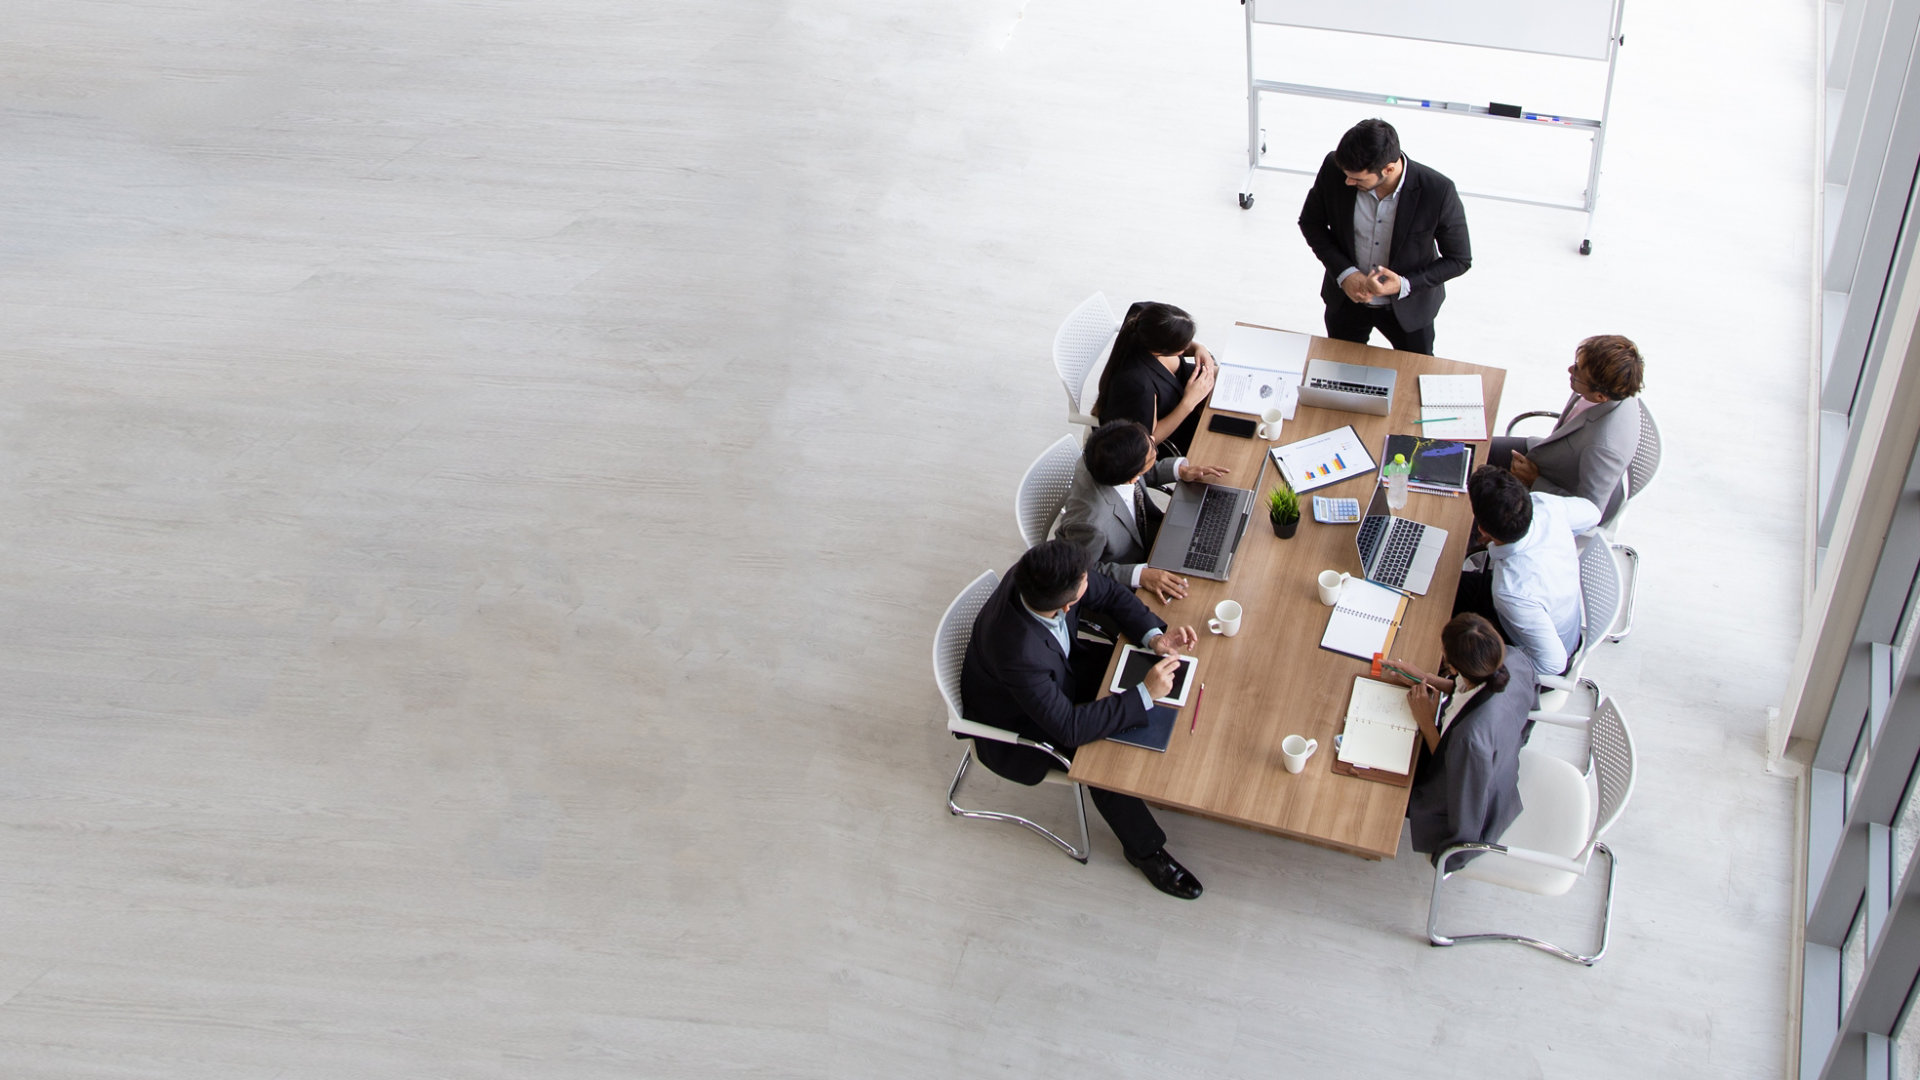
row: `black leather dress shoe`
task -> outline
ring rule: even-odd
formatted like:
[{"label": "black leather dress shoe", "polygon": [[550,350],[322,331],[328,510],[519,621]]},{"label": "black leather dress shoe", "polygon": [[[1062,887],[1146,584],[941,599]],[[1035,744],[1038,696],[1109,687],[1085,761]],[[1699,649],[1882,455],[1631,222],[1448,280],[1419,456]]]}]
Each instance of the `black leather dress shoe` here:
[{"label": "black leather dress shoe", "polygon": [[1189,900],[1197,898],[1203,891],[1201,883],[1163,848],[1144,858],[1136,859],[1131,854],[1127,854],[1128,861],[1142,872],[1153,885],[1162,892],[1175,897]]}]

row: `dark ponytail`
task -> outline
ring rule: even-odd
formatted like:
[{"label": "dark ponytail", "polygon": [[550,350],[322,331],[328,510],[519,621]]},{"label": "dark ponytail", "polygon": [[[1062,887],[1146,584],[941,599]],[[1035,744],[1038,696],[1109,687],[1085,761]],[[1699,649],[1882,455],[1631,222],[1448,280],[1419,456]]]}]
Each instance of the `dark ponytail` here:
[{"label": "dark ponytail", "polygon": [[1454,617],[1443,629],[1441,634],[1444,656],[1457,672],[1471,681],[1484,684],[1496,693],[1505,689],[1509,680],[1504,658],[1505,647],[1502,639],[1489,621],[1477,614],[1464,613]]},{"label": "dark ponytail", "polygon": [[1194,342],[1195,324],[1188,312],[1170,304],[1141,301],[1131,305],[1122,323],[1099,382],[1096,399],[1091,411],[1093,416],[1102,420],[1123,418],[1108,418],[1102,410],[1115,370],[1151,360],[1153,356],[1182,353]]}]

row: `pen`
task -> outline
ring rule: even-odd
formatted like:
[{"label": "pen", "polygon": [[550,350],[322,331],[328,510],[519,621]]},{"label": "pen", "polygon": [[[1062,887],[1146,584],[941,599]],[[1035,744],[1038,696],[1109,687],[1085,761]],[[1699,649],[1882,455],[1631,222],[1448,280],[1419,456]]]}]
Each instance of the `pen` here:
[{"label": "pen", "polygon": [[1203,681],[1199,685],[1194,708],[1194,713],[1190,720],[1190,734],[1194,732],[1197,727],[1197,722],[1204,696],[1205,685]]},{"label": "pen", "polygon": [[1451,416],[1447,417],[1440,417],[1414,420],[1413,423],[1418,424],[1423,424],[1433,422],[1440,422],[1458,420],[1458,416]]}]

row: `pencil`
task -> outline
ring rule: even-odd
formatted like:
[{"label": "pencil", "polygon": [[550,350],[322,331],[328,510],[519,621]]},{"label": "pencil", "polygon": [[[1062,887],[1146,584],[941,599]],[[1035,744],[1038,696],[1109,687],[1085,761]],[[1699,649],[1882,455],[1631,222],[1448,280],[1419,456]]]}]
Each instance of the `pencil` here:
[{"label": "pencil", "polygon": [[1203,681],[1198,688],[1193,715],[1190,719],[1190,734],[1196,730],[1198,717],[1200,712],[1201,705],[1204,699],[1205,685]]},{"label": "pencil", "polygon": [[1442,417],[1422,419],[1411,421],[1415,424],[1423,424],[1433,422],[1441,422],[1459,420],[1458,416],[1451,416],[1447,417]]}]

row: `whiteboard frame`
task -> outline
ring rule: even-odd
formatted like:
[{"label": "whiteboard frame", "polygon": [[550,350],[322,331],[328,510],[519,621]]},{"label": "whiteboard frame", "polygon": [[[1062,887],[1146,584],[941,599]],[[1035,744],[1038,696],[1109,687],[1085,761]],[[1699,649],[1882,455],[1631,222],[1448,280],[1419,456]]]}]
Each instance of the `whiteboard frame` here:
[{"label": "whiteboard frame", "polygon": [[[1487,106],[1428,98],[1417,98],[1259,78],[1254,66],[1255,2],[1244,0],[1248,115],[1248,173],[1238,199],[1242,209],[1250,209],[1254,200],[1254,178],[1260,170],[1312,175],[1318,171],[1264,163],[1266,148],[1260,116],[1262,94],[1267,93],[1347,101],[1377,106],[1418,110],[1516,124],[1539,125],[1589,132],[1592,139],[1587,184],[1580,202],[1541,200],[1463,189],[1461,193],[1494,200],[1583,212],[1587,219],[1579,251],[1583,256],[1591,253],[1597,204],[1598,187],[1619,49],[1624,42],[1622,28],[1625,0],[1614,0],[1605,59],[1608,74],[1600,119],[1525,112],[1518,118],[1494,115]],[[1391,37],[1396,35],[1321,29],[1325,32],[1367,37]],[[1560,57],[1571,63],[1593,63],[1601,61],[1577,57]],[[1479,47],[1531,53],[1535,55],[1557,55],[1485,45]],[[1258,22],[1277,29],[1292,28],[1290,23]]]}]

